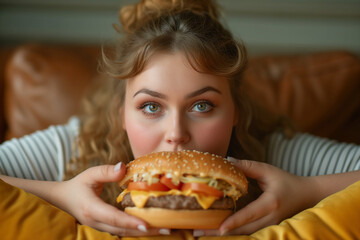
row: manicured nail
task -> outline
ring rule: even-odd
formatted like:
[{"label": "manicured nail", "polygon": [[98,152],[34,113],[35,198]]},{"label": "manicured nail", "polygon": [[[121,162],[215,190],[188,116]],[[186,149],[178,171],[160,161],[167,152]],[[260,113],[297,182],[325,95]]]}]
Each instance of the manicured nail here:
[{"label": "manicured nail", "polygon": [[170,230],[168,229],[160,229],[159,232],[159,234],[164,235],[170,235]]},{"label": "manicured nail", "polygon": [[122,165],[124,164],[121,162],[120,162],[116,164],[114,168],[114,170],[115,172],[120,170]]},{"label": "manicured nail", "polygon": [[229,162],[236,163],[239,161],[235,158],[228,156],[227,159]]},{"label": "manicured nail", "polygon": [[205,232],[204,234],[204,231],[200,230],[194,230],[193,232],[193,236],[196,237],[204,236]]},{"label": "manicured nail", "polygon": [[148,231],[145,225],[138,225],[137,228],[139,231],[147,233]]}]

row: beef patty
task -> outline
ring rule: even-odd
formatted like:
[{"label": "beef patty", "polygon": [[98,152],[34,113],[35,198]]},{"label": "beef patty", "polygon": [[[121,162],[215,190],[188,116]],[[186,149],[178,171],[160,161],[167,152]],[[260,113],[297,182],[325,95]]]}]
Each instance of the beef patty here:
[{"label": "beef patty", "polygon": [[[157,197],[150,196],[145,206],[146,207],[164,208],[169,209],[184,209],[199,210],[203,209],[197,201],[195,197],[180,195],[166,195]],[[235,205],[233,199],[226,197],[215,200],[213,204],[208,209],[233,209]],[[133,207],[135,206],[131,198],[130,193],[127,193],[124,197],[121,203],[122,208],[129,207]]]}]

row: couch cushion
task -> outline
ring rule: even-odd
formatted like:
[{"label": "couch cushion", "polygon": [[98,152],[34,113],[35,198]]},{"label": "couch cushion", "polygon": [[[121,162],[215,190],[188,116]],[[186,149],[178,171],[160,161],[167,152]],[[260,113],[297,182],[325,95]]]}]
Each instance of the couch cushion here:
[{"label": "couch cushion", "polygon": [[4,89],[5,75],[4,77],[5,66],[8,60],[8,59],[15,47],[11,46],[2,46],[4,47],[0,47],[0,142],[4,139],[5,133],[6,124],[5,123],[4,102]]}]

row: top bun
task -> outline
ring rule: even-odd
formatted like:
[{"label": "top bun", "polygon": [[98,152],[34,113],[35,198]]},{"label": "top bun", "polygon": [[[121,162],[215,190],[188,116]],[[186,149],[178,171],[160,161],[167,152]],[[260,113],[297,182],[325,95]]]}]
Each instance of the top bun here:
[{"label": "top bun", "polygon": [[218,5],[212,0],[146,0],[142,0],[135,4],[129,5],[122,8],[119,13],[119,19],[122,25],[123,29],[126,33],[131,33],[135,31],[148,21],[165,15],[171,14],[175,14],[182,11],[191,11],[197,14],[207,14],[214,19],[218,20],[219,16]]},{"label": "top bun", "polygon": [[136,173],[140,174],[144,173],[159,174],[165,174],[170,173],[179,177],[185,174],[189,174],[202,177],[210,177],[223,180],[236,187],[244,195],[247,191],[247,180],[242,171],[233,164],[233,163],[222,157],[217,155],[203,152],[186,150],[187,151],[167,152],[160,152],[148,154],[136,159],[127,165],[127,172],[124,178],[119,183],[120,186],[126,186]]}]

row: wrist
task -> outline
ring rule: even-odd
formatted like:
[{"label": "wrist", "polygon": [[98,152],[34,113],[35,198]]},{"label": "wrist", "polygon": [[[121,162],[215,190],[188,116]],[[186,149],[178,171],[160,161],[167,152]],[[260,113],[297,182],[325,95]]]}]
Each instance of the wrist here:
[{"label": "wrist", "polygon": [[303,177],[305,181],[304,180],[305,185],[303,187],[307,189],[308,189],[307,193],[307,203],[306,201],[307,208],[310,207],[312,207],[322,200],[322,199],[326,197],[326,195],[324,192],[321,182],[317,176],[312,176],[310,177]]},{"label": "wrist", "polygon": [[69,212],[69,210],[67,204],[67,198],[66,198],[70,193],[66,193],[68,192],[66,189],[67,181],[62,181],[64,182],[52,182],[52,187],[53,188],[49,189],[48,200],[48,202],[57,207],[65,211]]},{"label": "wrist", "polygon": [[316,203],[329,196],[337,192],[342,190],[353,183],[360,180],[360,171],[354,171],[352,172],[340,173],[336,174],[324,175],[317,176],[307,177],[307,185],[305,185],[313,190],[311,192],[313,200]]}]

